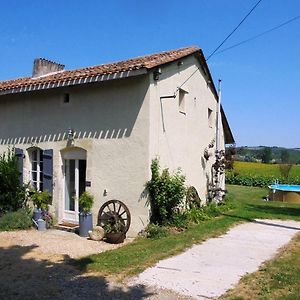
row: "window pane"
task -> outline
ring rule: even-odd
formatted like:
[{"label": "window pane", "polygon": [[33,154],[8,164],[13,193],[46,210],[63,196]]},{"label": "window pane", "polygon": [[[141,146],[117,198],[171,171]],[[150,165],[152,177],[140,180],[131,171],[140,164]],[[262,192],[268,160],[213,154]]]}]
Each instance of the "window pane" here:
[{"label": "window pane", "polygon": [[37,160],[37,150],[33,150],[32,153],[32,160],[35,161]]},{"label": "window pane", "polygon": [[39,150],[39,158],[40,162],[43,162],[43,151],[41,150]]},{"label": "window pane", "polygon": [[75,209],[75,199],[76,195],[75,186],[75,160],[66,160],[66,176],[65,195],[65,209],[68,210],[74,211]]},{"label": "window pane", "polygon": [[32,179],[33,181],[37,181],[37,172],[33,171],[32,174]]},{"label": "window pane", "polygon": [[85,190],[86,176],[86,160],[79,160],[79,198]]},{"label": "window pane", "polygon": [[37,169],[37,162],[32,162],[32,171],[36,171]]}]

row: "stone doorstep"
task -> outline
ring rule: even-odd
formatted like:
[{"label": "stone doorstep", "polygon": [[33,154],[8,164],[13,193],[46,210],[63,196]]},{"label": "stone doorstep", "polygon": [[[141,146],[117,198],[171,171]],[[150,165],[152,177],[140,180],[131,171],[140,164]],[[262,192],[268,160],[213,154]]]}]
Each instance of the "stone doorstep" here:
[{"label": "stone doorstep", "polygon": [[75,223],[67,222],[69,221],[61,221],[61,222],[54,226],[54,230],[55,229],[61,230],[69,232],[78,233],[79,227],[79,225]]}]

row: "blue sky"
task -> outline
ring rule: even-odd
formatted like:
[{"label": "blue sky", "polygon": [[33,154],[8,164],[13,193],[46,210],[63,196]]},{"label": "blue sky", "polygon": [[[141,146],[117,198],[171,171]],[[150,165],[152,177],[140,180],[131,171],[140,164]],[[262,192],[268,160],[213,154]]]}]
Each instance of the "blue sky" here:
[{"label": "blue sky", "polygon": [[[258,0],[193,0],[189,1],[165,0],[81,1],[77,0],[45,1],[0,0],[1,7],[0,14],[1,33],[0,38],[0,80],[11,79],[31,75],[34,57],[43,57],[65,64],[67,69],[71,69],[110,62],[151,53],[193,45],[199,45],[207,57],[241,20]],[[223,80],[222,91],[222,102],[238,145],[261,145],[295,147],[300,147],[299,121],[300,105],[300,18],[294,22],[271,33],[234,49],[212,57],[208,63],[216,84],[219,78]],[[224,48],[249,38],[280,24],[300,14],[300,0],[263,0],[246,21],[226,43]]]}]

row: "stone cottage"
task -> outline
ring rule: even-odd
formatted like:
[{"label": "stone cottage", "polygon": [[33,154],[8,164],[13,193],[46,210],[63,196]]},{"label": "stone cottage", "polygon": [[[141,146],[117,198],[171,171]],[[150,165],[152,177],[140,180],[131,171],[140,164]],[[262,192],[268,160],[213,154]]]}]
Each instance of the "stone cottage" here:
[{"label": "stone cottage", "polygon": [[[187,184],[194,186],[203,200],[207,197],[207,182],[211,180],[211,169],[214,159],[205,160],[202,156],[210,143],[213,147],[216,134],[216,118],[218,111],[218,96],[202,51],[197,47],[188,47],[113,63],[72,70],[65,70],[63,65],[44,59],[35,59],[32,77],[22,78],[0,82],[0,153],[6,152],[8,147],[14,146],[20,163],[20,171],[23,182],[29,182],[39,190],[48,190],[53,196],[52,209],[59,221],[78,222],[78,198],[85,189],[95,196],[93,211],[95,217],[101,205],[111,199],[121,200],[127,205],[131,213],[132,219],[129,235],[134,235],[146,225],[149,219],[149,207],[144,191],[144,185],[151,175],[150,170],[151,160],[158,156],[161,166],[174,170],[180,167],[187,178]],[[220,148],[235,142],[223,110],[221,107],[220,138]]]}]

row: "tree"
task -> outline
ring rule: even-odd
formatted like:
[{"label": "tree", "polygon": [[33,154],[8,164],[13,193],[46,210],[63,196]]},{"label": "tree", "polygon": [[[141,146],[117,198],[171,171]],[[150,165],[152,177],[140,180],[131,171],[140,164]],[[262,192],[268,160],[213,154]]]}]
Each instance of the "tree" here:
[{"label": "tree", "polygon": [[285,180],[288,180],[289,174],[292,167],[292,164],[279,164],[279,170],[282,176]]},{"label": "tree", "polygon": [[290,161],[290,155],[287,149],[283,149],[281,152],[281,163],[286,164],[288,164]]},{"label": "tree", "polygon": [[25,205],[25,188],[20,182],[19,178],[18,161],[14,150],[8,149],[7,153],[0,156],[0,215],[6,212],[11,211],[15,211],[21,208]]},{"label": "tree", "polygon": [[272,149],[269,147],[264,147],[261,154],[261,158],[263,163],[270,163],[272,154]]},{"label": "tree", "polygon": [[226,148],[225,153],[225,167],[226,169],[231,170],[233,169],[234,161],[234,155],[236,155],[237,151],[235,147],[233,146]]}]

